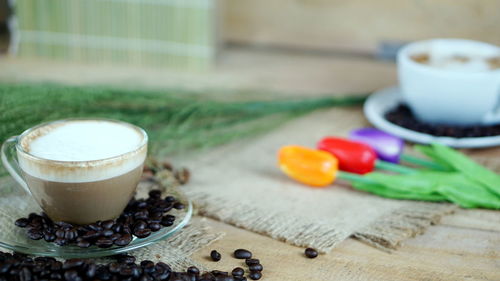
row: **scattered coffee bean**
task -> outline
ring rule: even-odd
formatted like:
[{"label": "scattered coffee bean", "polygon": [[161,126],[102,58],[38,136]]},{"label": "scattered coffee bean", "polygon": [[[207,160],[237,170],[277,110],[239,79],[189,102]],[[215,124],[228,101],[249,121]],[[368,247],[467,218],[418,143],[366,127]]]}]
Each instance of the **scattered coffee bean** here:
[{"label": "scattered coffee bean", "polygon": [[240,277],[244,275],[244,269],[240,267],[237,267],[232,270],[232,275],[235,277]]},{"label": "scattered coffee bean", "polygon": [[258,264],[260,263],[260,260],[258,259],[253,259],[249,258],[251,259],[246,259],[245,261],[246,265],[251,266],[249,265]]},{"label": "scattered coffee bean", "polygon": [[198,275],[200,272],[198,268],[194,266],[192,266],[187,269],[187,273],[195,275]]},{"label": "scattered coffee bean", "polygon": [[214,261],[216,261],[216,262],[221,260],[221,254],[215,250],[212,250],[210,254],[211,259]]},{"label": "scattered coffee bean", "polygon": [[185,206],[170,195],[162,199],[160,190],[151,190],[147,199],[131,199],[124,211],[117,220],[113,220],[99,221],[91,224],[76,226],[72,224],[60,221],[56,222],[51,221],[45,213],[39,214],[32,213],[26,218],[21,218],[15,221],[15,226],[26,228],[26,234],[30,239],[37,240],[43,239],[48,242],[52,242],[60,246],[72,244],[82,248],[87,248],[93,245],[103,248],[111,247],[113,244],[117,246],[127,246],[133,239],[132,234],[140,238],[146,238],[153,232],[159,231],[163,227],[168,227],[173,225],[175,221],[175,216],[167,214],[172,208],[181,209]]},{"label": "scattered coffee bean", "polygon": [[19,227],[25,227],[31,222],[26,218],[21,218],[15,221],[15,225]]},{"label": "scattered coffee bean", "polygon": [[177,202],[175,203],[174,203],[173,207],[176,209],[180,210],[185,208],[184,204],[180,203],[181,202]]},{"label": "scattered coffee bean", "polygon": [[234,257],[238,259],[250,259],[252,257],[252,253],[249,251],[245,249],[238,249],[234,251]]},{"label": "scattered coffee bean", "polygon": [[315,258],[318,256],[318,252],[315,249],[311,248],[307,248],[306,247],[305,252],[306,257],[311,258]]},{"label": "scattered coffee bean", "polygon": [[262,275],[261,272],[251,272],[248,276],[249,278],[253,280],[257,280],[261,279]]},{"label": "scattered coffee bean", "polygon": [[261,271],[263,270],[263,266],[260,264],[253,264],[249,266],[249,270],[253,272],[254,271]]},{"label": "scattered coffee bean", "polygon": [[128,264],[134,264],[136,260],[137,259],[133,256],[125,254],[122,254],[115,256],[117,260],[119,263]]}]

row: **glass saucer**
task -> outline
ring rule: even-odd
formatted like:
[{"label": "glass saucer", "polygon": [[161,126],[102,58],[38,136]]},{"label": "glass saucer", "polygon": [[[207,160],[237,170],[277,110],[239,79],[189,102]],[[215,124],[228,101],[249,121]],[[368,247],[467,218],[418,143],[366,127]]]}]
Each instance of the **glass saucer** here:
[{"label": "glass saucer", "polygon": [[27,217],[31,212],[40,213],[41,210],[31,196],[21,191],[15,191],[6,189],[0,190],[0,248],[6,249],[30,255],[45,256],[67,258],[93,258],[113,255],[126,252],[143,247],[147,246],[171,236],[180,230],[188,223],[191,218],[193,211],[192,203],[178,190],[171,190],[163,193],[165,195],[172,195],[186,206],[183,210],[172,209],[169,213],[176,217],[175,223],[170,227],[163,227],[158,231],[145,238],[140,238],[134,237],[133,241],[127,246],[113,246],[109,248],[100,248],[93,246],[86,248],[80,248],[75,245],[58,246],[58,245],[41,240],[32,240],[27,237],[26,233],[26,229],[18,227],[14,225],[15,220],[22,217]]}]

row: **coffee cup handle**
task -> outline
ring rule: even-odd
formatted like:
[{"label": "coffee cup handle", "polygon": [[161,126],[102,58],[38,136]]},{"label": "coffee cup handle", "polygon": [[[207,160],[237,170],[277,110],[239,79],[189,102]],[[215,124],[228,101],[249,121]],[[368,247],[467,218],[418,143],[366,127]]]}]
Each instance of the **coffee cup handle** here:
[{"label": "coffee cup handle", "polygon": [[21,175],[21,171],[16,155],[17,154],[15,146],[17,142],[18,136],[13,136],[8,139],[2,144],[1,149],[1,158],[4,166],[9,173],[22,188],[29,194],[31,194],[27,184]]}]

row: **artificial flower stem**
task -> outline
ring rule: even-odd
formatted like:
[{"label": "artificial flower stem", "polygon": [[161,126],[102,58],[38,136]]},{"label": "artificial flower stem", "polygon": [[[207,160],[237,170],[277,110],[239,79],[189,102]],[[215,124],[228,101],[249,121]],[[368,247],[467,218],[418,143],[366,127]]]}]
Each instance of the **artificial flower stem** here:
[{"label": "artificial flower stem", "polygon": [[390,171],[403,174],[409,174],[414,173],[417,171],[414,169],[410,168],[400,165],[384,161],[378,160],[375,163],[375,167],[382,170]]},{"label": "artificial flower stem", "polygon": [[441,171],[447,171],[447,169],[437,163],[424,159],[410,155],[406,154],[401,154],[401,158],[400,159],[405,162],[420,166],[425,167],[432,170]]}]

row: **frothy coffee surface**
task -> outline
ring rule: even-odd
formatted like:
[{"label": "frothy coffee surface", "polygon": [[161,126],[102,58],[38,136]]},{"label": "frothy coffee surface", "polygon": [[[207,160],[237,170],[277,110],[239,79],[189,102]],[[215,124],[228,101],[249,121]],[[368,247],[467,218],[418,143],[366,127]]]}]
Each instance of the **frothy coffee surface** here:
[{"label": "frothy coffee surface", "polygon": [[454,48],[444,44],[434,44],[421,51],[411,54],[410,57],[413,61],[433,67],[452,71],[463,72],[477,72],[493,70],[500,68],[500,51],[495,52],[490,50],[486,51],[470,46],[465,45]]},{"label": "frothy coffee surface", "polygon": [[36,128],[21,138],[20,145],[26,153],[18,153],[18,161],[23,172],[39,179],[55,182],[75,183],[101,181],[122,175],[142,166],[147,154],[147,138],[142,131],[130,125],[116,122],[101,120],[64,120]]},{"label": "frothy coffee surface", "polygon": [[132,151],[138,147],[142,141],[142,136],[136,129],[118,123],[96,120],[84,121],[76,120],[63,123],[57,123],[53,125],[40,128],[38,133],[36,130],[23,145],[24,149],[34,156],[49,160],[68,161],[87,161],[104,159],[117,156]]}]

